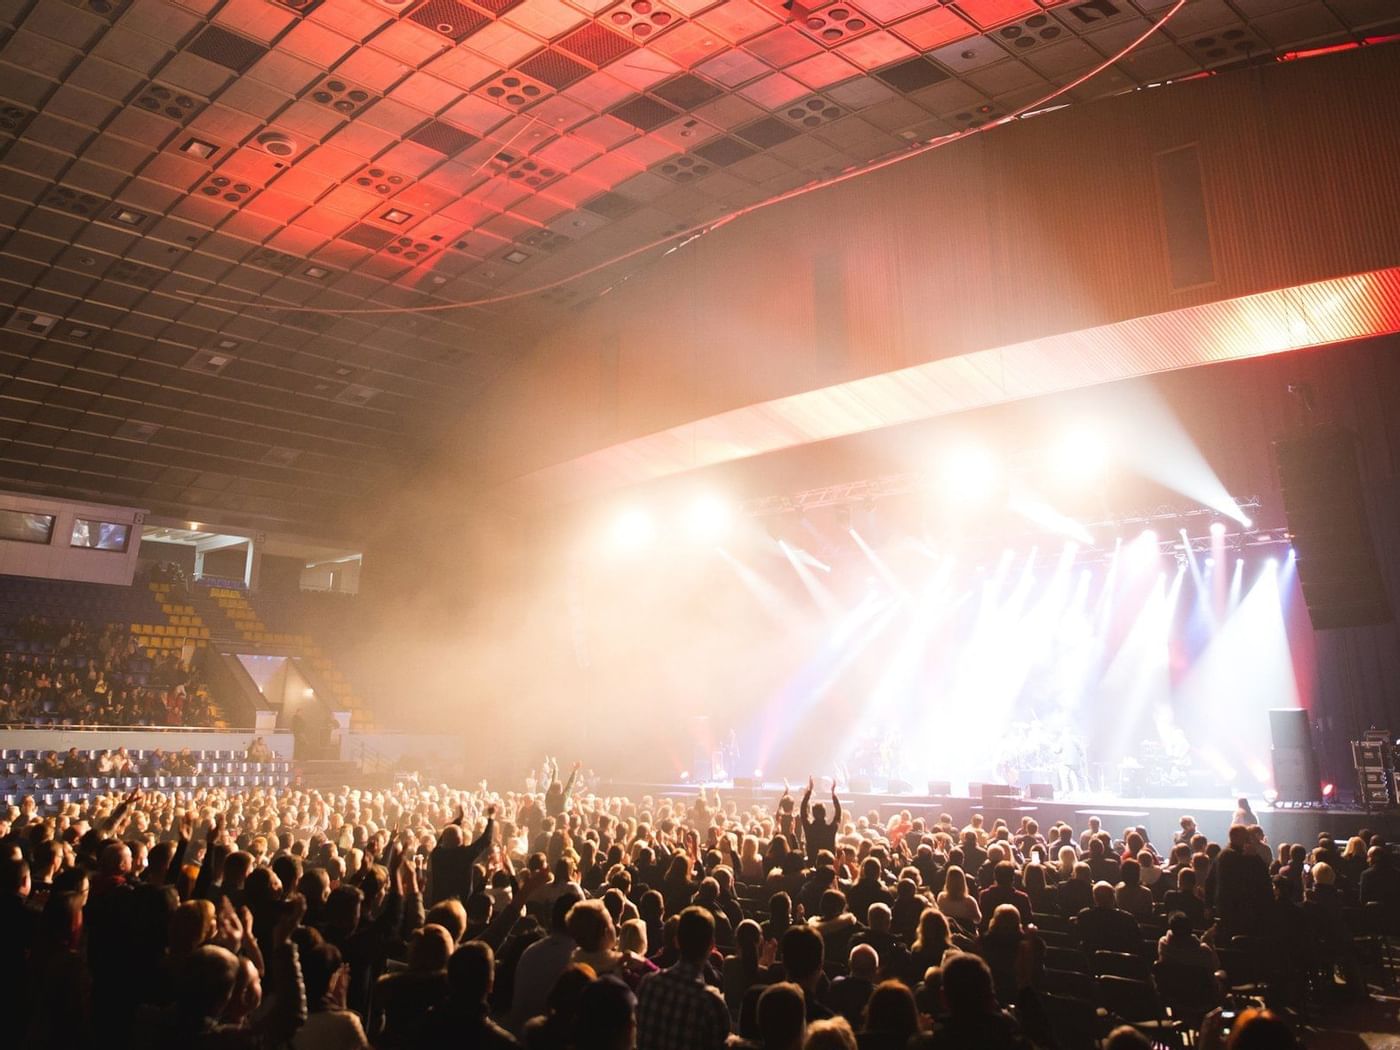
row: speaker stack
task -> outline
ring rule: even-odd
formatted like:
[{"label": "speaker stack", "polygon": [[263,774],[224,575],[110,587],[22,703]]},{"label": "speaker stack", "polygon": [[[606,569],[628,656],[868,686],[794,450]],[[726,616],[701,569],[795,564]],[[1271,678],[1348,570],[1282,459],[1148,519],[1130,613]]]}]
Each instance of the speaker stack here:
[{"label": "speaker stack", "polygon": [[1273,446],[1287,522],[1296,554],[1298,578],[1313,627],[1318,630],[1389,623],[1394,617],[1375,556],[1364,502],[1354,434],[1339,426],[1321,426],[1278,441]]},{"label": "speaker stack", "polygon": [[1272,761],[1277,801],[1283,803],[1315,803],[1321,801],[1320,777],[1306,710],[1302,709],[1274,709],[1269,711],[1269,717],[1272,741]]}]

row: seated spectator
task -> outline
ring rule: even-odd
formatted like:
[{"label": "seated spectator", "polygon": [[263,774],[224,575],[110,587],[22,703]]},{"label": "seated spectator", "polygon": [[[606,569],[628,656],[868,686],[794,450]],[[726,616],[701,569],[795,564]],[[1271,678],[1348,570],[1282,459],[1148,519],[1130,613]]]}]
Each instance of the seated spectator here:
[{"label": "seated spectator", "polygon": [[781,941],[781,954],[788,979],[802,989],[807,1017],[809,1021],[828,1019],[834,1016],[834,1012],[819,1000],[819,985],[824,978],[823,967],[824,957],[823,942],[819,934],[807,926],[795,926],[788,930]]},{"label": "seated spectator", "polygon": [[1151,891],[1140,883],[1141,869],[1139,863],[1133,859],[1123,860],[1120,869],[1121,881],[1115,889],[1115,901],[1118,908],[1129,913],[1139,920],[1151,918],[1155,903]]},{"label": "seated spectator", "polygon": [[1009,861],[1003,861],[996,864],[993,874],[993,884],[981,892],[979,899],[979,907],[982,914],[984,923],[989,922],[992,914],[998,907],[1005,904],[1015,907],[1022,923],[1029,924],[1032,920],[1032,905],[1028,895],[1015,887],[1017,870],[1015,864]]},{"label": "seated spectator", "polygon": [[321,942],[304,949],[300,956],[308,1013],[305,1024],[297,1030],[292,1043],[293,1050],[368,1050],[369,1045],[358,1016],[347,1008],[346,999],[349,982],[349,970],[336,946]]},{"label": "seated spectator", "polygon": [[868,1000],[857,1036],[859,1050],[905,1050],[912,1038],[918,1034],[920,1029],[919,1012],[912,992],[907,985],[899,981],[888,980],[875,987]]},{"label": "seated spectator", "polygon": [[967,882],[962,868],[955,865],[946,870],[944,890],[938,894],[937,903],[938,910],[949,919],[960,923],[970,930],[974,930],[980,926],[982,917],[978,902],[968,891]]},{"label": "seated spectator", "polygon": [[880,966],[880,960],[875,949],[867,945],[859,945],[851,949],[849,956],[848,973],[833,981],[826,999],[827,1006],[855,1026],[859,1025],[866,1004],[874,990]]},{"label": "seated spectator", "polygon": [[1169,915],[1167,925],[1168,932],[1159,939],[1157,957],[1159,962],[1202,968],[1213,973],[1221,967],[1213,949],[1198,938],[1194,932],[1191,920],[1185,913],[1178,911]]},{"label": "seated spectator", "polygon": [[838,890],[828,890],[822,895],[819,913],[808,925],[822,937],[826,956],[840,959],[844,957],[848,949],[852,936],[860,927],[856,919],[847,909],[845,895]]},{"label": "seated spectator", "polygon": [[946,954],[953,949],[949,925],[944,915],[937,908],[927,908],[921,917],[916,937],[910,951],[907,973],[912,983],[921,979],[928,969],[940,966]]},{"label": "seated spectator", "polygon": [[1102,951],[1136,953],[1141,945],[1141,936],[1136,919],[1129,913],[1116,907],[1114,887],[1106,882],[1097,882],[1093,888],[1093,905],[1081,911],[1076,918],[1076,929],[1079,938],[1086,951]]},{"label": "seated spectator", "polygon": [[991,971],[998,1000],[1006,1007],[1013,1006],[1018,990],[1018,961],[1023,968],[1028,964],[1021,954],[1029,950],[1032,984],[1038,972],[1044,953],[1044,943],[1032,932],[1023,930],[1019,913],[1014,904],[997,905],[986,931],[977,940],[976,953],[984,959]]},{"label": "seated spectator", "polygon": [[1067,917],[1077,916],[1084,909],[1093,905],[1093,881],[1091,869],[1087,863],[1077,862],[1073,866],[1071,878],[1067,881],[1062,881],[1057,887],[1056,894],[1061,914]]},{"label": "seated spectator", "polygon": [[958,953],[951,956],[941,969],[939,976],[940,993],[946,1010],[946,1018],[924,1045],[930,1050],[1031,1050],[1032,1044],[1022,1034],[1016,1020],[998,1006],[991,973],[984,961],[975,955]]},{"label": "seated spectator", "polygon": [[1359,899],[1362,904],[1376,903],[1391,911],[1400,912],[1400,872],[1394,864],[1390,852],[1382,846],[1372,846],[1366,853],[1366,869],[1359,875]]},{"label": "seated spectator", "polygon": [[1164,904],[1168,912],[1181,912],[1186,915],[1195,929],[1202,930],[1209,926],[1205,903],[1197,888],[1196,873],[1191,867],[1183,867],[1177,871],[1177,889],[1167,891],[1164,897]]},{"label": "seated spectator", "polygon": [[768,986],[758,997],[757,1008],[758,1043],[761,1050],[797,1050],[801,1047],[807,1023],[803,993],[800,987],[787,981]]}]

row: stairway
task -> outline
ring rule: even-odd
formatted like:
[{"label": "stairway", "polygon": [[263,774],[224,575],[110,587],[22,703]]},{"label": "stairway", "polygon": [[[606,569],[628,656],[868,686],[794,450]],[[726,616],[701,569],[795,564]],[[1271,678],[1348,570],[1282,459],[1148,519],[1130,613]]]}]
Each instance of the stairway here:
[{"label": "stairway", "polygon": [[363,771],[358,763],[352,761],[332,760],[295,760],[294,771],[299,785],[307,789],[332,790],[345,786],[364,788],[387,787],[392,783],[392,776],[387,773],[368,774]]}]

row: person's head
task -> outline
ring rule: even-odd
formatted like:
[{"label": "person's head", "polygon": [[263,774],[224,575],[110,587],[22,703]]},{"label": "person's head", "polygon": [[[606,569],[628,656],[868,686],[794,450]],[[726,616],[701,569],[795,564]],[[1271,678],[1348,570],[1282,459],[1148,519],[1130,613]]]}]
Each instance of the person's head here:
[{"label": "person's head", "polygon": [[677,929],[677,944],[682,960],[689,963],[698,965],[704,962],[714,947],[715,931],[714,919],[709,911],[700,907],[692,906],[686,908],[680,913]]},{"label": "person's head", "polygon": [[207,900],[190,900],[180,904],[171,915],[168,936],[168,949],[173,958],[182,958],[213,938],[217,930],[214,904]]},{"label": "person's head", "polygon": [[804,993],[799,985],[787,981],[768,986],[758,997],[757,1010],[757,1021],[759,1036],[764,1050],[797,1050],[801,1045],[806,1026]]},{"label": "person's head", "polygon": [[914,949],[920,951],[934,949],[941,946],[946,947],[949,936],[949,928],[946,917],[936,908],[925,908],[920,916]]},{"label": "person's head", "polygon": [[1331,865],[1324,862],[1319,862],[1313,866],[1311,872],[1313,880],[1316,886],[1333,886],[1335,882],[1335,872]]},{"label": "person's head", "polygon": [[631,1050],[635,1042],[636,1030],[636,998],[624,982],[613,976],[605,976],[591,982],[582,989],[577,1004],[574,1043],[575,1050]]},{"label": "person's head", "polygon": [[1152,1050],[1152,1042],[1145,1036],[1129,1025],[1120,1025],[1111,1031],[1107,1039],[1103,1044],[1104,1050]]},{"label": "person's head", "polygon": [[1167,918],[1167,929],[1173,938],[1188,940],[1193,936],[1193,930],[1191,920],[1184,912],[1174,911]]},{"label": "person's head", "polygon": [[414,931],[409,937],[407,959],[409,969],[418,972],[439,972],[445,970],[449,959],[453,953],[453,942],[448,931],[439,926],[428,924]]},{"label": "person's head", "polygon": [[481,941],[468,941],[458,948],[447,963],[448,982],[453,998],[463,1005],[484,1005],[492,989],[494,977],[494,953],[489,945]]},{"label": "person's head", "polygon": [[1141,879],[1141,867],[1137,860],[1130,858],[1122,861],[1120,867],[1120,879],[1124,886],[1133,887],[1140,885]]},{"label": "person's head", "polygon": [[875,1032],[896,1036],[906,1040],[919,1032],[919,1013],[913,993],[905,983],[895,980],[888,980],[879,984],[872,993],[864,1012],[862,1031]]},{"label": "person's head", "polygon": [[224,948],[211,945],[203,945],[193,950],[178,971],[179,1006],[193,1018],[216,1019],[222,1016],[229,1005],[240,976],[240,959]]},{"label": "person's head", "polygon": [[997,1008],[991,972],[985,962],[979,956],[960,952],[947,959],[940,968],[940,984],[943,1000],[948,1012],[956,1018],[994,1012]]},{"label": "person's head", "polygon": [[1000,904],[994,910],[989,923],[989,933],[999,936],[1020,936],[1021,932],[1020,911],[1014,904]]},{"label": "person's head", "polygon": [[40,930],[43,943],[50,948],[62,951],[78,951],[81,942],[83,919],[83,896],[71,891],[52,891],[45,903],[41,915]]},{"label": "person's head", "polygon": [[550,928],[553,934],[567,934],[567,917],[572,907],[583,898],[581,893],[572,885],[557,897],[552,906]]},{"label": "person's head", "polygon": [[1092,898],[1094,907],[1098,908],[1111,909],[1115,907],[1116,899],[1113,885],[1105,881],[1101,881],[1094,884],[1092,892]]},{"label": "person's head", "polygon": [[1296,1035],[1286,1022],[1268,1010],[1249,1009],[1240,1014],[1228,1043],[1229,1050],[1295,1050],[1299,1045]]},{"label": "person's head", "polygon": [[591,953],[610,950],[615,946],[616,934],[612,917],[600,900],[585,900],[577,903],[570,909],[566,921],[567,931],[582,952]]},{"label": "person's head", "polygon": [[793,926],[785,932],[781,940],[781,952],[784,964],[790,978],[805,987],[820,976],[824,959],[824,946],[821,936],[808,926]]},{"label": "person's head", "polygon": [[819,915],[821,919],[829,921],[841,916],[846,910],[846,897],[840,890],[828,889],[822,894],[819,904]]},{"label": "person's head", "polygon": [[944,891],[950,900],[958,900],[967,896],[966,877],[962,868],[956,865],[952,865],[946,870]]},{"label": "person's head", "polygon": [[21,857],[16,856],[0,861],[0,896],[16,896],[24,900],[29,896],[32,883],[29,863]]},{"label": "person's head", "polygon": [[873,981],[878,971],[880,963],[878,952],[870,944],[859,944],[851,949],[849,957],[849,976]]},{"label": "person's head", "polygon": [[1251,837],[1248,826],[1241,824],[1232,824],[1228,831],[1228,839],[1230,848],[1237,850],[1243,850],[1248,846]]},{"label": "person's head", "polygon": [[892,912],[890,906],[886,903],[877,901],[872,903],[867,910],[867,924],[872,931],[878,933],[888,933],[892,923]]},{"label": "person's head", "polygon": [[1180,891],[1189,893],[1194,892],[1197,885],[1197,874],[1193,867],[1183,867],[1178,869],[1177,876],[1177,884]]},{"label": "person's head", "polygon": [[425,923],[437,925],[447,930],[454,943],[459,942],[466,932],[468,921],[466,910],[460,900],[454,897],[439,902],[431,907],[425,915]]},{"label": "person's head", "polygon": [[838,1016],[830,1019],[815,1021],[809,1025],[802,1045],[804,1050],[857,1050],[858,1045],[853,1029],[845,1018]]},{"label": "person's head", "polygon": [[646,922],[640,918],[635,918],[624,921],[618,931],[618,949],[645,957],[648,953],[648,938]]}]

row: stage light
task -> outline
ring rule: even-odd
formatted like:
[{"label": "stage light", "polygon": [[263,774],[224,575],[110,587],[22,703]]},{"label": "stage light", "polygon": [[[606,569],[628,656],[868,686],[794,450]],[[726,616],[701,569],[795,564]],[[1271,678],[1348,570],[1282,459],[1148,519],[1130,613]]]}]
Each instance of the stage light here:
[{"label": "stage light", "polygon": [[755,779],[761,780],[763,774],[761,769],[754,769],[753,774]]},{"label": "stage light", "polygon": [[1322,784],[1322,794],[1325,799],[1330,799],[1333,795],[1335,791],[1335,785],[1330,782]]},{"label": "stage light", "polygon": [[683,770],[680,774],[680,779],[682,782],[686,782],[690,780],[690,775],[689,771]]},{"label": "stage light", "polygon": [[1219,539],[1224,536],[1226,531],[1226,526],[1224,522],[1218,520],[1211,523],[1210,530],[1212,537]]},{"label": "stage light", "polygon": [[1086,483],[1102,474],[1108,460],[1108,449],[1104,434],[1094,427],[1084,424],[1080,424],[1068,429],[1054,445],[1051,451],[1051,469],[1061,482],[1076,484]]},{"label": "stage light", "polygon": [[1149,528],[1144,530],[1138,537],[1138,541],[1144,545],[1150,545],[1154,547],[1158,544],[1159,539],[1157,533],[1153,530]]},{"label": "stage light", "polygon": [[940,479],[945,495],[952,499],[968,503],[985,503],[997,492],[1001,482],[1001,468],[998,459],[990,450],[978,445],[968,444],[949,449],[944,455],[940,465]]},{"label": "stage light", "polygon": [[691,504],[686,517],[687,532],[691,539],[700,542],[715,543],[727,536],[733,525],[734,515],[731,506],[719,497],[712,495],[704,495],[699,497]]},{"label": "stage light", "polygon": [[639,507],[632,507],[619,512],[612,522],[609,532],[610,543],[614,550],[621,552],[636,551],[647,547],[655,540],[656,526],[651,514]]},{"label": "stage light", "polygon": [[1272,805],[1276,803],[1279,796],[1277,791],[1271,788],[1265,790],[1263,793],[1263,797],[1268,804]]}]

